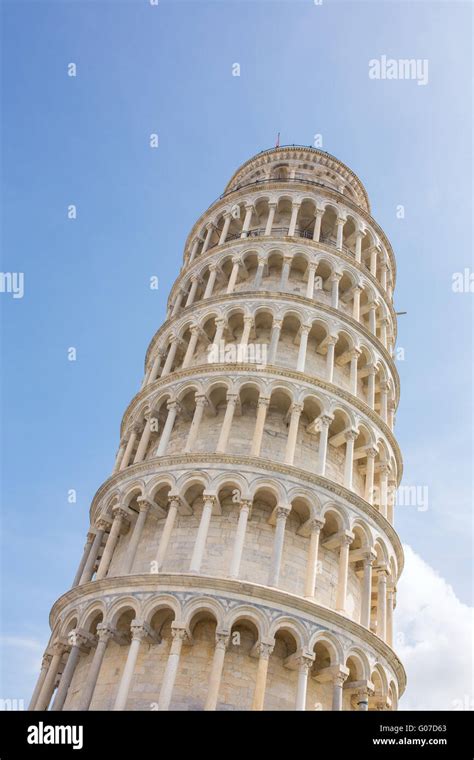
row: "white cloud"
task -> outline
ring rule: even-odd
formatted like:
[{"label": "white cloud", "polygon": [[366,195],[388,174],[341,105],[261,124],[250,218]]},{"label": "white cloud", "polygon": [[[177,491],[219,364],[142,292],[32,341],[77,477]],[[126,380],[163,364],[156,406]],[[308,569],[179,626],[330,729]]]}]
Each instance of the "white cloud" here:
[{"label": "white cloud", "polygon": [[407,689],[400,702],[400,709],[433,710],[474,709],[473,670],[473,609],[459,600],[451,586],[409,546],[404,546],[406,562],[398,587],[395,617],[396,631],[394,646],[407,671]]}]

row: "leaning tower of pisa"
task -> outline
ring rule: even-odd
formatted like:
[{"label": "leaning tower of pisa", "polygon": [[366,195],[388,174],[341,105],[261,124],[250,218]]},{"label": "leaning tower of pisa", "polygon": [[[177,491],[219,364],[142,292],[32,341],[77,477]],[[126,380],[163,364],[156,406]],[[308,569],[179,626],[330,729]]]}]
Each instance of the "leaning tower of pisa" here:
[{"label": "leaning tower of pisa", "polygon": [[392,303],[396,266],[390,243],[371,215],[367,193],[354,172],[330,154],[307,147],[289,146],[263,151],[243,164],[231,178],[224,192],[196,222],[186,241],[182,267],[169,295],[167,318],[149,343],[142,386],[124,413],[114,470],[95,495],[90,510],[90,530],[72,587],[55,602],[50,617],[52,633],[29,709],[40,710],[394,710],[405,687],[405,671],[392,646],[392,621],[397,581],[403,566],[402,547],[393,526],[393,499],[403,466],[393,429],[400,385],[392,356],[396,335],[396,318]]}]

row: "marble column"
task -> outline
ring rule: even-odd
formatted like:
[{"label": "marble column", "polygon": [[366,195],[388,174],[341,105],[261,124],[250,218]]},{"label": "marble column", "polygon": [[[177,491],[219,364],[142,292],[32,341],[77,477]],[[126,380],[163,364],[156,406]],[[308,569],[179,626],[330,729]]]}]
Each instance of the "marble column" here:
[{"label": "marble column", "polygon": [[265,232],[265,236],[271,236],[277,204],[275,203],[269,203],[269,212],[266,225]]},{"label": "marble column", "polygon": [[324,213],[324,209],[317,209],[315,216],[315,222],[313,234],[313,239],[316,243],[320,241],[321,226],[322,218]]},{"label": "marble column", "polygon": [[73,588],[78,585],[82,576],[88,557],[89,556],[95,535],[93,532],[89,531],[87,535],[87,539],[84,548],[82,557],[71,586]]},{"label": "marble column", "polygon": [[363,569],[361,603],[360,622],[365,628],[370,629],[371,600],[372,588],[372,569],[375,558],[375,553],[370,549],[363,557]]},{"label": "marble column", "polygon": [[334,361],[335,351],[335,346],[338,340],[338,336],[328,336],[326,343],[327,343],[326,370],[326,380],[331,383],[333,382]]},{"label": "marble column", "polygon": [[49,669],[52,658],[52,655],[45,654],[42,659],[40,674],[36,683],[28,708],[29,711],[34,711],[36,703]]},{"label": "marble column", "polygon": [[257,414],[255,428],[252,442],[250,456],[259,456],[260,454],[262,442],[267,411],[271,400],[267,397],[260,396],[258,402]]},{"label": "marble column", "polygon": [[172,637],[172,641],[160,692],[158,707],[158,711],[167,711],[170,705],[173,693],[182,647],[188,639],[187,630],[183,627],[176,626],[172,625],[171,633]]},{"label": "marble column", "polygon": [[92,637],[87,633],[79,630],[75,630],[70,633],[68,637],[71,648],[59,683],[53,703],[51,707],[51,711],[61,711],[66,700],[67,694],[79,660],[81,652],[90,647],[92,643]]},{"label": "marble column", "polygon": [[168,512],[160,539],[156,557],[156,564],[158,572],[160,572],[165,560],[170,537],[174,526],[175,520],[179,510],[180,502],[179,497],[170,496],[168,503]]},{"label": "marble column", "polygon": [[315,654],[303,653],[298,660],[298,673],[297,688],[295,708],[296,711],[305,711],[306,707],[307,684],[309,671],[313,664],[315,658]]},{"label": "marble column", "polygon": [[115,629],[104,623],[100,623],[97,627],[97,642],[93,658],[91,662],[83,685],[81,690],[78,710],[89,710],[106,650],[109,640],[116,635]]},{"label": "marble column", "polygon": [[117,507],[113,509],[113,520],[109,535],[107,539],[103,554],[97,571],[96,580],[100,580],[106,576],[121,532],[125,521],[127,518],[127,510],[121,507]]},{"label": "marble column", "polygon": [[280,572],[282,559],[286,520],[290,513],[291,507],[280,506],[275,509],[276,524],[271,561],[269,574],[268,585],[274,587],[278,586]]},{"label": "marble column", "polygon": [[344,614],[345,612],[348,574],[349,554],[349,547],[353,540],[353,535],[345,533],[341,536],[341,540],[339,554],[338,577],[336,599],[336,610]]},{"label": "marble column", "polygon": [[264,703],[269,659],[274,647],[274,643],[266,642],[260,642],[257,646],[259,657],[255,682],[255,687],[251,711],[262,711],[264,707]]},{"label": "marble column", "polygon": [[199,429],[205,409],[208,404],[208,398],[203,394],[196,394],[195,399],[195,408],[192,422],[190,427],[186,444],[184,449],[184,453],[192,452],[198,435]]},{"label": "marble column", "polygon": [[171,435],[177,415],[180,410],[179,402],[173,401],[167,402],[167,408],[168,412],[166,421],[155,456],[165,456]]},{"label": "marble column", "polygon": [[285,464],[292,465],[294,460],[300,416],[303,410],[303,404],[293,404],[291,408],[291,414],[286,447],[285,458]]},{"label": "marble column", "polygon": [[216,638],[214,654],[209,681],[207,696],[204,707],[204,711],[215,711],[217,706],[218,696],[222,675],[226,649],[229,641],[229,636],[227,632],[216,631]]},{"label": "marble column", "polygon": [[358,435],[358,432],[354,430],[350,430],[345,433],[346,448],[345,452],[344,473],[344,486],[350,490],[353,490],[353,468],[354,446],[355,441]]},{"label": "marble column", "polygon": [[324,525],[324,521],[318,518],[313,518],[310,522],[310,532],[308,558],[307,560],[306,571],[304,595],[307,599],[314,599],[318,565],[319,540],[321,530]]},{"label": "marble column", "polygon": [[149,626],[134,619],[131,624],[131,641],[127,658],[118,689],[113,709],[115,711],[120,711],[125,710],[137,660],[141,644],[151,633]]},{"label": "marble column", "polygon": [[238,398],[237,394],[227,393],[227,405],[216,449],[216,453],[220,453],[224,454],[226,451],[228,440],[230,433],[234,415],[236,403]]},{"label": "marble column", "polygon": [[245,538],[247,523],[252,507],[252,501],[244,499],[240,501],[239,510],[239,517],[234,542],[231,559],[229,573],[229,578],[238,578]]},{"label": "marble column", "polygon": [[146,519],[152,503],[145,499],[138,499],[137,502],[139,507],[139,511],[128,546],[123,568],[121,574],[124,575],[131,573],[142,533],[145,526]]},{"label": "marble column", "polygon": [[98,555],[101,547],[104,534],[109,523],[101,518],[97,523],[95,537],[90,551],[80,580],[79,585],[90,581],[93,575]]},{"label": "marble column", "polygon": [[212,513],[216,500],[216,496],[204,496],[204,502],[199,526],[193,551],[190,567],[190,573],[199,573],[200,571]]},{"label": "marble column", "polygon": [[320,433],[319,439],[318,462],[318,475],[325,476],[327,456],[327,452],[328,434],[330,425],[333,420],[333,417],[325,415],[321,415],[317,420]]},{"label": "marble column", "polygon": [[49,704],[54,690],[56,680],[63,655],[67,648],[64,643],[57,641],[52,646],[52,655],[47,673],[45,677],[34,708],[34,711],[42,711],[47,710]]}]

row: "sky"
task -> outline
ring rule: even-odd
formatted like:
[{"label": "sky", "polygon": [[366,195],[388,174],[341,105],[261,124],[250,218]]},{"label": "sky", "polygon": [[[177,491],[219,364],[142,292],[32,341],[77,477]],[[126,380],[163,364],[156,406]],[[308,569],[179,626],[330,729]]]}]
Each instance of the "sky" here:
[{"label": "sky", "polygon": [[[168,0],[27,2],[2,3],[2,272],[25,273],[23,298],[0,292],[2,324],[2,607],[1,634],[3,662],[0,697],[29,701],[49,634],[48,615],[53,602],[69,588],[84,546],[91,498],[113,468],[122,414],[141,384],[146,346],[164,319],[167,295],[180,268],[184,242],[194,221],[220,195],[235,169],[254,154],[274,146],[279,131],[282,144],[313,145],[322,138],[322,148],[347,163],[365,184],[373,215],[391,241],[398,264],[395,310],[408,312],[399,318],[401,398],[395,430],[404,458],[403,484],[428,494],[428,502],[397,508],[396,527],[406,548],[406,568],[398,587],[397,647],[408,671],[408,686],[401,708],[474,709],[470,641],[472,621],[472,292],[453,292],[454,273],[472,273],[472,7],[460,2],[258,1]],[[369,61],[382,58],[427,60],[427,80],[369,78]],[[159,277],[158,291],[148,287],[152,276]],[[158,134],[158,148],[150,147],[150,134]],[[76,219],[67,218],[70,205],[77,207]]]}]

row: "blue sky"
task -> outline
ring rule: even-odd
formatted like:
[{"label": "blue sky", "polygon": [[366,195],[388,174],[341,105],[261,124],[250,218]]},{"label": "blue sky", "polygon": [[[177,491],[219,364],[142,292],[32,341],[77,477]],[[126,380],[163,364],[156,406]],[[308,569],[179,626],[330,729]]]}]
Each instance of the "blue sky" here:
[{"label": "blue sky", "polygon": [[[69,587],[83,548],[91,498],[112,470],[122,413],[140,385],[147,344],[163,320],[167,294],[180,268],[184,241],[194,221],[219,194],[238,165],[254,154],[273,145],[278,131],[283,143],[313,145],[315,133],[323,136],[323,148],[347,163],[365,183],[374,215],[391,240],[399,264],[395,308],[409,313],[399,319],[399,341],[406,358],[398,363],[402,389],[396,431],[405,459],[404,484],[429,488],[429,510],[400,507],[395,522],[403,541],[452,587],[462,606],[471,603],[472,581],[471,439],[472,337],[472,294],[451,292],[452,273],[471,267],[471,134],[472,126],[470,9],[468,3],[396,2],[250,2],[130,2],[3,2],[2,118],[3,164],[3,271],[25,272],[25,295],[21,300],[2,293],[2,466],[2,627],[4,663],[1,697],[30,698],[36,666],[48,636],[48,614],[53,601]],[[429,59],[429,82],[374,80],[368,78],[368,61],[380,57]],[[159,149],[149,148],[149,133],[159,134]],[[68,204],[77,205],[77,220],[67,220]],[[159,276],[159,292],[149,290],[149,277]],[[68,503],[68,489],[77,489],[77,504]],[[77,362],[67,361],[68,347],[77,349]],[[66,76],[70,62],[77,64],[77,77]],[[232,77],[232,63],[240,63],[241,77]],[[405,219],[396,218],[397,205],[405,206]]]}]

